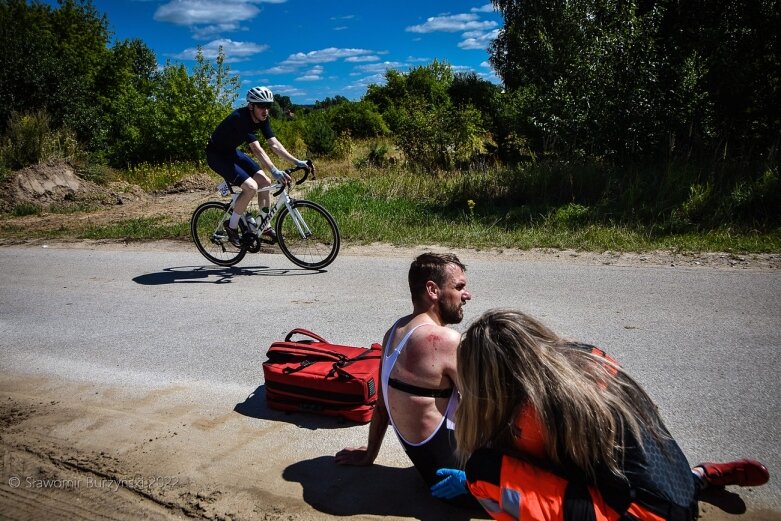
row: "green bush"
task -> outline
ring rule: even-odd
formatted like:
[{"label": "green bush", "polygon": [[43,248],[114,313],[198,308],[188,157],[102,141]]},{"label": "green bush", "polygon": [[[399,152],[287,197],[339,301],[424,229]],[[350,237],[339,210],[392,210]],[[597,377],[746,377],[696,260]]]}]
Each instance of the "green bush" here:
[{"label": "green bush", "polygon": [[481,124],[482,118],[479,112],[469,105],[458,110],[446,105],[430,108],[419,105],[411,105],[401,118],[399,128],[395,138],[397,144],[405,153],[410,166],[433,173],[439,170],[451,170],[470,163],[479,157],[485,151],[483,138],[485,131]]},{"label": "green bush", "polygon": [[42,111],[29,114],[14,113],[9,120],[2,144],[2,153],[3,161],[9,168],[16,170],[40,162],[43,156],[44,144],[50,131],[48,115]]},{"label": "green bush", "polygon": [[31,215],[40,215],[42,212],[42,206],[32,203],[20,203],[13,207],[12,212],[13,216],[19,217]]},{"label": "green bush", "polygon": [[330,118],[333,129],[340,134],[348,133],[355,138],[369,138],[382,136],[390,132],[387,125],[377,110],[373,103],[362,101],[353,103],[349,102],[341,103],[330,110]]},{"label": "green bush", "polygon": [[334,151],[336,147],[337,136],[326,116],[320,111],[316,111],[308,115],[306,119],[303,138],[311,154],[316,157],[326,157],[331,155]]},{"label": "green bush", "polygon": [[358,168],[371,167],[384,167],[389,164],[389,160],[387,156],[389,150],[388,145],[381,143],[371,143],[365,156],[356,161],[356,165]]}]

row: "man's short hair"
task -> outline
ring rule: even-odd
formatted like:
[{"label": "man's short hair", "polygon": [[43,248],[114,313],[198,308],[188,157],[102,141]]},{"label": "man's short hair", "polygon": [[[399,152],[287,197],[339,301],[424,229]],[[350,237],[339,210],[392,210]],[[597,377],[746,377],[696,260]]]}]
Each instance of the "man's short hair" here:
[{"label": "man's short hair", "polygon": [[446,268],[450,263],[458,267],[463,271],[466,271],[466,267],[458,258],[455,254],[449,253],[437,253],[427,252],[418,256],[413,262],[410,267],[408,275],[408,280],[411,294],[414,299],[425,291],[425,286],[428,281],[434,281],[439,287],[443,286],[448,276]]}]

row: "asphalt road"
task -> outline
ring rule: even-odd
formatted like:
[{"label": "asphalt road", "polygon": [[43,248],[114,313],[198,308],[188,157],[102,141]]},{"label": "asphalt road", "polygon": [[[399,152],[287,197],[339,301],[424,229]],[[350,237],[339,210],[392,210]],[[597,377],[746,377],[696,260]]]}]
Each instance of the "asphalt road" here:
[{"label": "asphalt road", "polygon": [[[196,251],[182,251],[3,247],[0,254],[0,371],[10,374],[33,374],[97,382],[143,382],[163,385],[178,381],[205,382],[214,387],[235,386],[251,389],[263,383],[261,366],[266,348],[293,327],[306,327],[333,341],[361,346],[379,340],[393,319],[410,311],[406,274],[411,256],[341,256],[323,273],[297,269],[281,255],[252,255],[235,268],[221,268],[206,264]],[[521,309],[542,318],[558,332],[601,346],[620,361],[649,391],[692,463],[749,456],[767,463],[772,476],[770,485],[746,492],[747,500],[756,506],[781,510],[781,453],[779,449],[781,385],[781,273],[700,268],[598,266],[521,260],[497,255],[462,253],[473,298],[466,306],[464,326],[488,308],[508,306]]]}]

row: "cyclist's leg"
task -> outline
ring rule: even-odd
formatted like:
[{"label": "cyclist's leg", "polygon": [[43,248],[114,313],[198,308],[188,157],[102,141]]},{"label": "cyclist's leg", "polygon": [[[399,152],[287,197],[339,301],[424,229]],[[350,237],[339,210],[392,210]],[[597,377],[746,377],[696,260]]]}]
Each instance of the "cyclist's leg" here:
[{"label": "cyclist's leg", "polygon": [[[220,175],[229,185],[238,186],[248,177],[244,171],[237,168],[236,161],[233,153],[220,153],[207,147],[207,162],[211,169]],[[245,176],[242,178],[242,173]]]},{"label": "cyclist's leg", "polygon": [[234,178],[233,184],[240,186],[242,190],[234,206],[234,211],[230,219],[229,227],[233,229],[237,228],[239,219],[245,211],[258,189],[258,184],[252,177],[254,173],[259,169],[258,165],[249,157],[241,151],[236,150],[232,159],[232,166]]},{"label": "cyclist's leg", "polygon": [[[266,212],[267,212],[270,205],[270,194],[268,190],[258,191],[258,202],[259,208]],[[253,176],[259,188],[265,188],[271,185],[271,181],[262,170],[258,169]]]}]

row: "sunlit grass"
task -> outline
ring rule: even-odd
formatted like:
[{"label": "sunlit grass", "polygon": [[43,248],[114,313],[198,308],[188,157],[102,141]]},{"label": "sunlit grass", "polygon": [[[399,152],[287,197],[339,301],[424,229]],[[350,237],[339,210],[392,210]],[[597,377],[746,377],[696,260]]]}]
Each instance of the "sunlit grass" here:
[{"label": "sunlit grass", "polygon": [[[633,251],[668,250],[680,252],[708,252],[761,253],[781,251],[781,229],[771,221],[754,226],[727,213],[707,225],[696,222],[707,210],[708,197],[720,195],[713,186],[687,185],[689,172],[667,172],[663,191],[648,185],[648,178],[628,176],[629,192],[601,187],[609,174],[592,165],[584,168],[545,164],[527,164],[509,169],[493,167],[477,168],[457,172],[417,173],[400,163],[400,153],[388,140],[376,143],[358,142],[337,159],[316,159],[317,179],[294,189],[293,195],[320,203],[334,215],[345,243],[364,244],[379,242],[397,245],[436,244],[457,248],[547,248],[592,251]],[[136,240],[189,239],[188,221],[169,223],[146,217],[109,225],[44,231],[25,230],[0,221],[0,235],[7,237],[34,237]],[[186,177],[205,172],[219,180],[204,163],[174,163],[163,165],[140,165],[127,170],[112,170],[111,176],[136,185],[147,191],[162,191]],[[756,194],[772,194],[778,176],[773,170],[759,183],[735,195],[723,189],[721,193],[733,198],[736,210],[745,212],[750,206],[737,197],[754,197],[753,201],[770,204]],[[31,203],[14,208],[12,216],[41,215],[41,208]],[[90,211],[87,205],[67,211]],[[285,167],[281,159],[275,158],[278,166]]]},{"label": "sunlit grass", "polygon": [[78,232],[77,237],[81,239],[119,239],[142,240],[181,239],[189,237],[189,223],[185,222],[173,223],[166,223],[158,219],[144,218],[132,219],[106,226],[90,227]]}]

